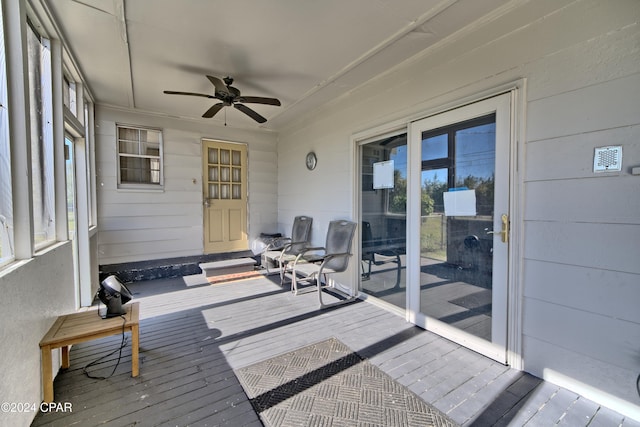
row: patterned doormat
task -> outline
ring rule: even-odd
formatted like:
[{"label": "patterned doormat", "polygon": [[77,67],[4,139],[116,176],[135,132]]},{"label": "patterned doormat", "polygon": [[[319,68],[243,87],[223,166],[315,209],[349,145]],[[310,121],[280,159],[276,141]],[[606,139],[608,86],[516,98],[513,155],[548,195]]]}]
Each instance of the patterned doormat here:
[{"label": "patterned doormat", "polygon": [[311,426],[457,426],[451,420],[366,360],[362,358],[337,339],[333,338],[236,370],[236,374],[256,411],[267,427]]}]

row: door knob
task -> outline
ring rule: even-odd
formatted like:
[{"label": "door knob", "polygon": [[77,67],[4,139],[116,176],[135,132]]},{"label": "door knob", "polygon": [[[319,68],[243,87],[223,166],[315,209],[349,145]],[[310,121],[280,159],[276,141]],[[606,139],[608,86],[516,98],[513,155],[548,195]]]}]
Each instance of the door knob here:
[{"label": "door knob", "polygon": [[487,234],[500,234],[502,242],[506,243],[508,242],[509,230],[509,218],[507,214],[502,214],[501,216],[502,230],[500,231],[488,231],[487,227],[485,230]]}]

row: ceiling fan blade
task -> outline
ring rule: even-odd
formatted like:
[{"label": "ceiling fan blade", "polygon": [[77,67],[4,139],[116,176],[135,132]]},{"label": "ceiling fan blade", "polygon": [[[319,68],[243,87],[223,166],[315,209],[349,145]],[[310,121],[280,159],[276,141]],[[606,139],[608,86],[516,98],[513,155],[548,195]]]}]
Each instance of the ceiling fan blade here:
[{"label": "ceiling fan blade", "polygon": [[162,93],[173,95],[181,95],[196,96],[210,98],[212,99],[215,98],[213,95],[210,95],[198,93],[189,92],[175,91],[170,91],[166,90]]},{"label": "ceiling fan blade", "polygon": [[231,94],[225,83],[220,79],[216,77],[208,75],[206,77],[208,78],[215,87],[216,91],[222,93],[226,95],[230,95]]},{"label": "ceiling fan blade", "polygon": [[224,107],[224,103],[219,103],[214,105],[205,112],[202,117],[205,118],[212,118],[216,113],[220,111],[220,109]]},{"label": "ceiling fan blade", "polygon": [[241,111],[259,123],[263,123],[267,121],[266,118],[265,118],[250,108],[242,104],[234,104],[235,108]]},{"label": "ceiling fan blade", "polygon": [[281,102],[275,98],[260,97],[252,96],[242,96],[237,99],[237,102],[250,103],[263,104],[268,105],[281,106]]}]

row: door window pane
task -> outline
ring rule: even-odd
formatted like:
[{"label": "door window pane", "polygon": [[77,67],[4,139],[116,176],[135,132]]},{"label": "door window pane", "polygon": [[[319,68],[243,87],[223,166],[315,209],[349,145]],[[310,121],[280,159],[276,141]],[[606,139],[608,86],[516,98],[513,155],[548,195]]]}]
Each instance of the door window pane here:
[{"label": "door window pane", "polygon": [[[493,219],[495,160],[495,114],[478,119],[456,124],[440,130],[441,134],[435,138],[446,137],[449,157],[436,162],[423,162],[422,177],[422,187],[423,209],[421,223],[421,263],[420,312],[491,342],[493,243],[493,236],[486,232],[492,228]],[[476,216],[456,216],[444,210],[443,193],[464,190],[473,190],[476,200]],[[433,146],[423,140],[422,148]],[[427,209],[431,202],[434,209]]]},{"label": "door window pane", "polygon": [[476,208],[478,215],[493,215],[494,197],[493,191],[494,183],[495,143],[495,122],[455,131],[455,147],[456,187],[464,187],[475,190],[476,198]]}]

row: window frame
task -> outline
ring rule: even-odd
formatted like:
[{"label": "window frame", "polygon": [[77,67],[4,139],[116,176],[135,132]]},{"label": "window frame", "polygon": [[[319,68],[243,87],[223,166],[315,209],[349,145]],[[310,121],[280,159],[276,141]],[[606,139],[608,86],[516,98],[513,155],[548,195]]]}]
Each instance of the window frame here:
[{"label": "window frame", "polygon": [[[53,84],[53,71],[51,43],[50,39],[39,32],[29,19],[27,19],[27,38],[31,32],[36,37],[39,46],[38,61],[32,65],[40,68],[40,73],[36,76],[39,80],[39,85],[33,88],[31,76],[29,79],[29,97],[38,97],[38,103],[30,103],[30,113],[32,118],[39,117],[40,121],[31,121],[31,156],[30,163],[32,178],[31,194],[33,207],[31,212],[33,224],[32,236],[33,242],[33,247],[36,252],[57,243],[56,220],[56,174],[53,120]],[[32,57],[28,48],[26,52],[29,72],[31,75]],[[40,218],[36,213],[36,209],[42,205],[42,213],[48,215],[48,219]],[[35,192],[38,176],[43,187],[41,192]],[[34,153],[42,153],[36,165]],[[35,166],[40,166],[41,170],[35,171]],[[36,202],[37,194],[41,199]],[[36,134],[38,142],[34,141]]]},{"label": "window frame", "polygon": [[11,149],[9,127],[9,103],[7,67],[5,44],[5,35],[4,16],[0,4],[0,123],[4,124],[0,128],[0,146],[1,144],[0,154],[6,154],[2,158],[0,170],[0,191],[3,192],[3,187],[7,188],[8,192],[6,199],[0,192],[0,266],[1,267],[14,261],[15,257],[15,247],[13,227],[13,186],[11,158]]},{"label": "window frame", "polygon": [[[157,128],[144,126],[116,123],[116,134],[115,138],[116,147],[117,189],[147,190],[145,191],[164,190],[164,185],[163,142],[164,140],[162,128]],[[123,167],[121,161],[124,157],[128,158],[151,159],[149,160],[158,159],[158,183],[155,183],[150,180],[146,182],[137,182],[123,181],[122,176]],[[147,141],[141,141],[139,137],[138,141],[120,139],[120,129],[130,129],[140,131],[157,132],[158,136],[158,155],[143,154],[137,153],[121,153],[121,141],[137,142],[139,144]],[[153,170],[149,168],[149,173],[152,174]]]}]

